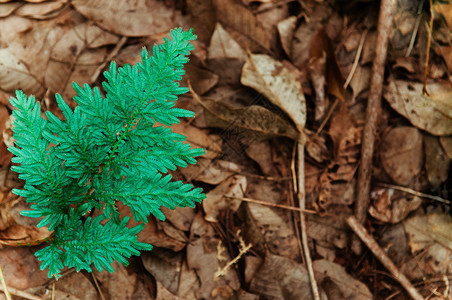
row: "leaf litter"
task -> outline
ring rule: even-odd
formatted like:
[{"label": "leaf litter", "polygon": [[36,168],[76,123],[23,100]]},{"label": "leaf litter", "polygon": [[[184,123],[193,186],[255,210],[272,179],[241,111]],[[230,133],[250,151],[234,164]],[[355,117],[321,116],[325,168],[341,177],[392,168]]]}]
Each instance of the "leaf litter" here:
[{"label": "leaf litter", "polygon": [[[407,297],[402,287],[392,279],[369,251],[357,256],[350,251],[351,232],[345,220],[353,214],[365,111],[375,50],[378,1],[354,1],[341,6],[333,1],[235,1],[231,0],[141,1],[0,1],[0,127],[1,131],[0,262],[7,286],[46,299],[160,299],[312,299],[310,282],[300,245],[299,215],[284,207],[296,208],[294,143],[302,141],[306,147],[305,178],[306,207],[317,214],[307,216],[307,230],[314,274],[322,297],[330,299],[403,299]],[[183,80],[192,87],[191,94],[183,95],[178,105],[196,112],[196,117],[175,126],[173,130],[186,135],[188,141],[208,150],[197,165],[174,172],[174,177],[202,186],[209,197],[194,211],[181,208],[165,211],[166,223],[150,218],[139,239],[153,244],[156,249],[132,260],[128,269],[118,266],[115,273],[67,273],[54,287],[38,269],[33,254],[52,233],[38,230],[17,213],[26,205],[23,199],[14,197],[9,191],[21,184],[14,173],[8,172],[11,162],[5,147],[11,138],[8,99],[17,88],[34,95],[57,115],[53,94],[59,92],[69,102],[74,93],[70,82],[100,83],[107,61],[114,59],[120,64],[136,62],[143,46],[150,47],[177,26],[192,27],[200,37]],[[452,4],[433,2],[434,22],[432,50],[428,68],[427,94],[421,94],[427,32],[419,19],[430,17],[430,9],[419,9],[415,1],[399,1],[391,31],[381,117],[377,129],[370,204],[365,225],[396,265],[426,298],[450,299],[452,279],[452,233],[450,216],[452,140],[452,89],[450,84],[452,35]],[[16,245],[30,243],[31,247]]]}]

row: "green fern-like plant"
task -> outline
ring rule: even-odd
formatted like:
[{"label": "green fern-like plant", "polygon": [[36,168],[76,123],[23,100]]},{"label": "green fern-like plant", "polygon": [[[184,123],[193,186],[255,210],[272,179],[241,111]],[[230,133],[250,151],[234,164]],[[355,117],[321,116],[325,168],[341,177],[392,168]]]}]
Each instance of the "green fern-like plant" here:
[{"label": "green fern-like plant", "polygon": [[[14,189],[14,194],[25,197],[31,204],[32,210],[21,212],[25,217],[42,218],[37,227],[47,226],[54,232],[51,244],[35,253],[41,262],[41,270],[49,268],[48,274],[57,278],[65,266],[91,272],[92,264],[100,271],[105,269],[113,273],[112,262],[117,261],[127,266],[127,257],[140,254],[139,250],[152,250],[152,245],[137,241],[137,234],[143,229],[150,213],[163,221],[166,216],[160,211],[161,205],[170,209],[187,206],[192,207],[206,197],[201,189],[172,179],[167,171],[196,163],[195,157],[202,155],[205,150],[190,148],[189,144],[183,143],[185,136],[172,132],[170,125],[179,122],[179,117],[193,117],[193,112],[174,107],[177,96],[188,91],[187,87],[179,87],[179,81],[184,73],[183,66],[188,60],[187,56],[194,47],[191,43],[197,37],[191,32],[179,28],[170,31],[171,39],[165,38],[163,44],[154,46],[152,56],[143,48],[141,62],[134,66],[126,65],[119,68],[112,62],[108,71],[104,73],[106,80],[103,84],[106,94],[104,99],[99,89],[73,83],[77,95],[73,98],[78,105],[73,111],[57,93],[56,100],[66,120],[61,120],[47,110],[45,118],[41,117],[40,104],[20,91],[10,100],[13,106],[15,146],[8,148],[15,156],[11,161],[18,164],[12,167],[26,183],[23,190]],[[127,228],[128,216],[121,219],[115,204],[119,201],[130,207],[134,219],[141,224],[132,228]],[[100,210],[99,216],[91,218],[93,210]]]}]

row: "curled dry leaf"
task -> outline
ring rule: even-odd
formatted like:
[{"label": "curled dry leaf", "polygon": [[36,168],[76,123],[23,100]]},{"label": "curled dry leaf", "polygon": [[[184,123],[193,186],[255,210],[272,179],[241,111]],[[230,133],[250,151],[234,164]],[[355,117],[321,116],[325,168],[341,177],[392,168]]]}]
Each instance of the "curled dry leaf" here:
[{"label": "curled dry leaf", "polygon": [[77,11],[87,18],[93,21],[99,26],[107,30],[120,35],[134,37],[143,36],[147,36],[167,31],[174,27],[174,10],[166,6],[163,2],[155,0],[136,1],[120,0],[113,1],[105,0],[73,0],[71,3]]},{"label": "curled dry leaf", "polygon": [[395,224],[405,219],[410,212],[414,211],[419,208],[422,203],[422,199],[416,196],[412,197],[408,197],[397,192],[392,189],[388,189],[382,188],[383,189],[378,189],[371,192],[371,198],[373,202],[369,209],[369,214],[373,217],[377,219],[382,222]]},{"label": "curled dry leaf", "polygon": [[59,11],[68,1],[52,1],[48,2],[36,4],[29,3],[22,6],[16,10],[15,14],[24,17],[39,19],[47,19],[55,17],[59,12]]},{"label": "curled dry leaf", "polygon": [[145,268],[156,280],[156,281],[161,283],[164,287],[166,289],[174,295],[177,295],[178,287],[179,289],[180,278],[179,274],[181,269],[183,258],[182,253],[175,253],[171,251],[166,249],[157,248],[149,252],[143,253],[141,257],[143,264]]},{"label": "curled dry leaf", "polygon": [[427,84],[427,90],[431,96],[422,95],[422,83],[414,83],[409,81],[397,80],[390,76],[389,84],[385,90],[384,96],[394,110],[408,119],[413,125],[434,135],[452,135],[452,106],[448,100],[452,94],[452,88],[449,84],[439,83]]},{"label": "curled dry leaf", "polygon": [[423,163],[423,149],[422,134],[414,127],[403,126],[401,127],[393,128],[384,138],[380,147],[380,155],[382,164],[386,172],[397,184],[406,186],[410,184],[413,180],[421,171]]},{"label": "curled dry leaf", "polygon": [[0,5],[0,18],[4,18],[10,15],[22,5],[23,4],[18,2],[14,2],[12,3],[8,3]]},{"label": "curled dry leaf", "polygon": [[217,23],[215,27],[215,31],[213,32],[208,50],[208,54],[207,58],[209,59],[230,58],[234,58],[246,61],[246,53],[241,47],[227,31],[222,27],[220,23]]},{"label": "curled dry leaf", "polygon": [[251,87],[265,96],[274,104],[287,113],[291,118],[299,132],[303,131],[306,121],[306,103],[302,88],[294,73],[287,68],[280,62],[267,55],[261,54],[250,54],[243,68],[241,80],[242,84]]},{"label": "curled dry leaf", "polygon": [[291,45],[295,28],[296,27],[297,17],[295,16],[291,16],[281,21],[277,24],[277,27],[280,38],[281,44],[286,54],[290,57],[291,55]]},{"label": "curled dry leaf", "polygon": [[193,98],[205,108],[205,118],[208,126],[221,128],[229,130],[235,130],[240,133],[251,139],[258,139],[266,136],[281,136],[288,137],[294,140],[298,140],[300,136],[298,132],[294,129],[292,125],[274,113],[261,106],[253,105],[242,108],[233,108],[221,102],[205,99],[196,94],[190,86]]}]

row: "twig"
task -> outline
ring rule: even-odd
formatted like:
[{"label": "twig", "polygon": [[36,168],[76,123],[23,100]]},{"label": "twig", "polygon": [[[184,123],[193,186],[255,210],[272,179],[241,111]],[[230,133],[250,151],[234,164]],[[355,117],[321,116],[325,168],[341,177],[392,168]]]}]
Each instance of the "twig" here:
[{"label": "twig", "polygon": [[406,277],[397,267],[382,249],[366,230],[354,216],[350,216],[347,220],[348,224],[351,228],[367,246],[373,253],[376,257],[388,270],[394,277],[405,289],[412,298],[416,300],[423,300],[424,298],[415,288],[411,283]]},{"label": "twig", "polygon": [[347,88],[350,83],[357,68],[362,52],[363,47],[368,31],[368,29],[366,29],[361,36],[360,41],[351,70],[344,84],[344,89]]},{"label": "twig", "polygon": [[[370,184],[372,168],[372,161],[377,123],[380,110],[384,73],[384,69],[387,52],[388,40],[388,36],[393,20],[392,16],[396,5],[396,0],[381,0],[380,11],[378,22],[378,31],[375,57],[373,65],[370,90],[366,112],[366,122],[363,131],[360,166],[358,174],[357,189],[355,204],[355,216],[360,223],[364,222],[368,208],[370,195]],[[353,238],[351,248],[354,253],[361,254],[361,244],[358,239]]]},{"label": "twig", "polygon": [[430,57],[429,53],[430,53],[432,34],[433,26],[433,7],[432,0],[429,0],[430,8],[430,16],[428,30],[428,34],[426,52],[426,57],[424,67],[424,72],[423,91],[422,89],[423,94],[428,96],[429,94],[426,88],[428,71],[429,57]]},{"label": "twig", "polygon": [[[306,267],[309,276],[311,287],[311,289],[314,300],[320,300],[320,296],[316,281],[312,264],[312,260],[310,254],[308,243],[308,239],[305,216],[304,212],[300,211],[300,221],[302,244]],[[302,143],[298,143],[298,177],[297,175],[298,183],[298,190],[297,197],[298,195],[300,209],[304,211],[306,206],[305,187],[305,179],[304,150],[304,146]]]},{"label": "twig", "polygon": [[288,210],[296,211],[304,213],[315,214],[317,214],[317,212],[313,210],[297,208],[298,207],[293,207],[281,204],[276,204],[267,202],[260,200],[249,198],[242,197],[228,196],[223,196],[226,198],[234,199],[252,203],[268,206],[275,207]]},{"label": "twig", "polygon": [[425,0],[421,0],[418,7],[416,22],[413,31],[409,45],[405,54],[405,57],[409,57],[413,48],[414,44],[422,17],[422,14],[421,14],[424,3]]},{"label": "twig", "polygon": [[8,290],[3,274],[2,268],[0,266],[0,280],[2,283],[3,291],[5,295],[7,300],[11,300],[11,296]]},{"label": "twig", "polygon": [[452,203],[451,201],[444,199],[440,197],[427,194],[405,187],[382,183],[377,183],[377,186],[388,188],[390,188],[404,192],[423,198],[425,198],[429,199],[443,203],[447,205],[451,205]]},{"label": "twig", "polygon": [[112,50],[104,61],[96,70],[91,77],[90,82],[95,82],[103,69],[106,65],[108,61],[110,61],[117,55],[119,51],[126,42],[127,41],[127,37],[122,37],[115,46],[113,50]]},{"label": "twig", "polygon": [[[39,297],[34,295],[17,289],[10,287],[9,286],[8,290],[12,295],[23,298],[23,299],[34,300],[43,300],[43,298]],[[0,291],[4,292],[5,294],[4,287],[2,286],[0,286]],[[7,297],[8,298],[6,299],[11,300],[11,296]]]}]

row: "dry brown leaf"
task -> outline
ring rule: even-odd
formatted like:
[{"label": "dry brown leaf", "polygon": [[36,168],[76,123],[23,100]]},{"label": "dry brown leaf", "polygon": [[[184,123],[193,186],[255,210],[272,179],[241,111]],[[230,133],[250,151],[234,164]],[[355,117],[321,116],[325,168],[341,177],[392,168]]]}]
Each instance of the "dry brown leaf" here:
[{"label": "dry brown leaf", "polygon": [[[247,8],[233,0],[213,0],[214,5],[217,13],[217,19],[227,26],[240,33],[252,42],[256,43],[260,46],[267,50],[270,50],[271,44],[270,37],[258,20]],[[248,48],[253,49],[253,45],[250,43]]]},{"label": "dry brown leaf", "polygon": [[217,23],[215,27],[215,31],[213,32],[208,50],[208,54],[207,58],[210,59],[231,58],[235,58],[244,61],[246,60],[246,53],[241,47],[227,31],[222,27],[220,23]]},{"label": "dry brown leaf", "polygon": [[451,30],[452,32],[452,4],[450,3],[434,3],[433,7],[434,11],[442,15],[448,26],[449,30]]},{"label": "dry brown leaf", "polygon": [[297,17],[295,16],[291,16],[281,21],[277,24],[277,27],[280,38],[281,44],[286,54],[290,57],[291,57],[291,45],[295,28],[296,27]]},{"label": "dry brown leaf", "polygon": [[236,175],[230,177],[221,183],[216,187],[212,190],[206,193],[206,199],[203,200],[202,204],[205,214],[205,220],[209,222],[213,222],[217,223],[221,211],[227,210],[231,213],[235,213],[238,209],[242,202],[239,200],[228,198],[225,197],[235,197],[242,198],[247,187],[247,177],[240,175]]},{"label": "dry brown leaf", "polygon": [[144,253],[141,255],[141,259],[145,268],[156,280],[158,282],[163,285],[164,288],[174,295],[177,295],[178,287],[179,289],[180,278],[179,274],[181,269],[183,258],[182,253],[175,253],[166,249],[156,248],[149,252]]},{"label": "dry brown leaf", "polygon": [[232,175],[241,171],[240,167],[234,163],[228,161],[215,159],[216,160],[209,159],[205,159],[201,156],[197,161],[196,165],[190,165],[186,168],[180,170],[188,180],[195,180],[203,182],[214,185],[216,185],[220,183]]},{"label": "dry brown leaf", "polygon": [[[246,203],[247,210],[246,223],[244,231],[244,235],[246,236],[246,241],[252,243],[256,249],[262,253],[265,253],[265,249],[270,249],[271,253],[297,260],[299,256],[297,240],[289,221],[282,218],[280,209],[277,214],[277,209],[258,204],[250,203]],[[267,198],[250,195],[252,197],[259,200],[270,202],[267,195]],[[263,187],[264,183],[260,181],[261,187]]]},{"label": "dry brown leaf", "polygon": [[250,287],[250,291],[265,297],[267,299],[302,299],[306,300],[313,299],[311,293],[308,274],[304,266],[292,260],[285,257],[274,255],[268,253],[265,258],[264,262],[258,270],[251,281]]},{"label": "dry brown leaf", "polygon": [[410,212],[414,211],[419,208],[422,203],[422,199],[416,196],[412,197],[407,197],[407,195],[401,195],[392,189],[381,188],[371,192],[371,198],[373,202],[369,209],[369,214],[373,217],[377,219],[382,222],[395,224],[400,222],[404,220]]},{"label": "dry brown leaf", "polygon": [[270,136],[283,136],[288,137],[294,140],[298,140],[300,136],[294,128],[285,120],[262,106],[253,105],[242,108],[233,108],[226,105],[224,103],[203,98],[199,96],[191,88],[192,98],[202,105],[205,109],[204,113],[207,126],[213,127],[217,127],[229,130],[234,130],[239,134],[251,139],[261,139]]},{"label": "dry brown leaf", "polygon": [[316,273],[320,275],[318,281],[323,282],[327,278],[335,283],[335,289],[339,289],[343,297],[342,299],[349,299],[358,300],[373,299],[373,296],[365,284],[357,280],[347,273],[343,267],[330,261],[326,260],[317,260],[313,262],[313,266]]},{"label": "dry brown leaf", "polygon": [[186,0],[187,11],[191,19],[190,25],[194,28],[194,32],[198,35],[200,41],[204,43],[204,44],[208,44],[214,30],[215,24],[217,19],[216,17],[215,10],[213,5],[212,0]]},{"label": "dry brown leaf", "polygon": [[64,295],[66,292],[71,298],[68,299],[74,299],[71,297],[76,297],[75,299],[79,299],[96,300],[98,299],[96,288],[95,288],[93,283],[84,275],[80,272],[75,272],[63,277],[59,280],[55,282],[55,289],[59,291]]},{"label": "dry brown leaf", "polygon": [[299,132],[303,131],[306,121],[306,105],[304,96],[301,85],[292,71],[288,69],[280,62],[267,55],[259,54],[250,54],[243,68],[241,80],[242,84],[251,87],[265,96],[274,104],[287,113],[295,124]]},{"label": "dry brown leaf", "polygon": [[37,94],[41,93],[43,90],[43,86],[35,76],[31,74],[27,66],[8,48],[0,49],[0,89],[7,91],[15,91],[16,89],[20,89],[28,93]]},{"label": "dry brown leaf", "polygon": [[195,210],[194,212],[193,208],[187,207],[177,207],[174,209],[170,209],[165,207],[161,207],[161,211],[165,216],[168,221],[177,229],[181,231],[189,231],[192,222],[195,215]]},{"label": "dry brown leaf", "polygon": [[412,124],[420,129],[425,130],[434,135],[448,135],[452,134],[452,108],[444,102],[448,95],[452,95],[452,89],[450,85],[441,83],[437,83],[427,84],[427,89],[431,96],[422,95],[422,83],[411,82],[400,80],[396,80],[390,76],[388,87],[385,89],[384,96],[391,106],[394,109],[400,114],[407,118]]},{"label": "dry brown leaf", "polygon": [[422,250],[424,255],[415,259],[418,268],[425,274],[432,274],[436,275],[443,274],[447,274],[452,272],[452,236],[448,233],[452,232],[452,216],[446,212],[442,212],[441,208],[426,214],[419,214],[410,218],[403,222],[404,227],[409,239],[409,243],[412,253],[417,253]]},{"label": "dry brown leaf", "polygon": [[452,159],[452,136],[443,136],[441,137],[440,138],[440,142],[443,148],[443,149],[449,158],[450,159]]},{"label": "dry brown leaf", "polygon": [[[186,73],[194,90],[200,95],[204,94],[215,86],[219,81],[219,76],[216,74],[205,69],[188,63],[185,67]],[[180,83],[185,85],[184,82]]]},{"label": "dry brown leaf", "polygon": [[[100,272],[96,269],[93,270],[93,274],[99,282],[101,286],[105,288],[108,294],[110,299],[118,299],[116,300],[125,299],[133,299],[132,297],[137,281],[137,273],[133,272],[129,273],[125,266],[115,260],[112,265],[115,272],[111,273],[104,271]],[[82,292],[81,299],[84,299],[85,296]],[[71,281],[74,287],[78,284],[73,284],[75,281]]]},{"label": "dry brown leaf", "polygon": [[75,9],[87,18],[93,21],[99,26],[107,30],[120,35],[134,37],[143,36],[147,36],[167,31],[174,27],[174,17],[175,13],[174,9],[165,6],[163,2],[155,0],[136,1],[118,0],[113,2],[108,0],[73,0],[71,3]]},{"label": "dry brown leaf", "polygon": [[190,242],[187,246],[187,261],[189,268],[195,271],[200,281],[201,286],[195,298],[214,299],[214,294],[220,290],[224,292],[223,297],[217,297],[221,299],[232,297],[233,293],[241,287],[236,273],[231,270],[227,272],[225,276],[215,278],[214,274],[221,268],[225,266],[231,259],[225,250],[223,254],[227,259],[227,261],[220,261],[218,257],[218,249],[225,246],[220,246],[221,240],[215,236],[215,232],[211,225],[204,220],[202,214],[197,214],[192,225],[190,235]]},{"label": "dry brown leaf", "polygon": [[451,160],[447,155],[441,146],[439,138],[425,134],[424,137],[425,163],[425,168],[427,173],[427,177],[429,181],[433,187],[438,187],[442,183],[446,181],[449,175],[450,164]]},{"label": "dry brown leaf", "polygon": [[393,128],[384,138],[380,147],[380,155],[382,164],[386,172],[397,184],[405,186],[409,185],[422,169],[423,161],[423,151],[422,134],[414,127],[403,126],[401,127]]},{"label": "dry brown leaf", "polygon": [[35,4],[30,3],[22,6],[14,12],[19,16],[38,19],[45,19],[54,18],[58,14],[60,9],[64,7],[67,2],[66,0],[61,0],[57,1],[52,1]]},{"label": "dry brown leaf", "polygon": [[22,5],[23,4],[18,2],[14,2],[12,3],[8,3],[0,5],[0,18],[4,18],[10,15]]}]

